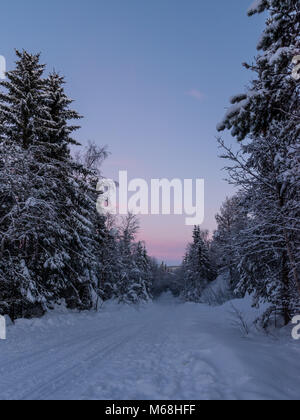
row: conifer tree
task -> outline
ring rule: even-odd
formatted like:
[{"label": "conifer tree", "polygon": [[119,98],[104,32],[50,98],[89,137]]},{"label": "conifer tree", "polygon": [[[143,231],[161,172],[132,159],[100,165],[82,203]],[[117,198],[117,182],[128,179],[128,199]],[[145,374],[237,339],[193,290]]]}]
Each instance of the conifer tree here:
[{"label": "conifer tree", "polygon": [[151,275],[150,263],[144,245],[133,242],[138,226],[136,219],[130,215],[125,221],[119,236],[108,227],[108,218],[98,214],[96,210],[97,193],[96,187],[100,174],[99,167],[107,155],[107,150],[90,143],[84,155],[75,159],[71,156],[70,147],[78,144],[72,134],[80,127],[72,123],[82,117],[71,108],[72,100],[67,97],[64,89],[65,79],[55,72],[44,78],[44,65],[40,64],[40,56],[17,51],[16,69],[7,73],[7,80],[1,82],[0,103],[0,314],[8,314],[13,318],[38,316],[64,299],[70,308],[85,309],[97,308],[100,299],[117,298],[120,302],[135,303],[148,300],[150,295]]},{"label": "conifer tree", "polygon": [[124,218],[120,231],[120,241],[119,241],[121,260],[121,275],[118,284],[119,302],[129,303],[137,303],[149,300],[150,288],[150,280],[148,276],[147,268],[148,263],[143,246],[140,244],[136,245],[134,241],[139,228],[139,222],[135,215],[129,213],[127,217]]},{"label": "conifer tree", "polygon": [[150,259],[148,256],[145,244],[139,241],[136,246],[134,252],[133,256],[136,268],[135,270],[136,278],[137,283],[141,284],[140,292],[139,295],[139,299],[143,301],[147,301],[150,299],[151,295],[152,278],[151,265]]},{"label": "conifer tree", "polygon": [[256,78],[251,82],[251,86],[246,93],[235,96],[231,101],[233,106],[229,109],[222,123],[218,126],[218,130],[230,129],[241,143],[240,153],[235,154],[220,140],[221,147],[225,150],[224,157],[234,163],[229,169],[231,180],[241,188],[245,197],[245,207],[249,216],[249,226],[241,236],[241,260],[240,267],[244,290],[256,293],[256,302],[267,300],[273,303],[271,311],[279,308],[282,312],[285,323],[288,323],[295,309],[294,299],[299,302],[300,292],[299,263],[299,219],[300,215],[298,158],[299,160],[300,116],[299,82],[292,76],[292,58],[300,53],[299,24],[300,13],[297,0],[258,0],[249,11],[249,15],[266,11],[270,14],[258,47],[259,52],[253,65],[244,65],[256,74]]},{"label": "conifer tree", "polygon": [[[0,224],[1,248],[1,264],[0,268],[1,284],[1,293],[4,293],[4,298],[0,299],[13,319],[20,316],[43,312],[46,300],[49,296],[47,288],[39,271],[42,263],[41,253],[43,253],[45,234],[56,216],[55,204],[51,200],[51,189],[47,190],[47,186],[37,158],[41,153],[38,146],[39,138],[44,129],[44,118],[46,114],[46,109],[43,99],[43,90],[46,82],[42,79],[44,65],[39,64],[39,55],[31,55],[26,52],[16,51],[17,57],[16,69],[6,74],[7,80],[0,82],[1,91],[0,97],[1,143],[1,172],[0,197],[2,203]],[[45,201],[46,190],[50,195]]]},{"label": "conifer tree", "polygon": [[234,291],[239,279],[238,269],[237,271],[238,262],[236,256],[236,246],[240,233],[247,225],[248,220],[242,204],[243,202],[240,196],[237,195],[231,198],[227,198],[221,207],[219,214],[216,215],[217,226],[217,230],[215,231],[211,247],[213,258],[216,261],[217,267],[220,273],[229,274],[230,288]]},{"label": "conifer tree", "polygon": [[27,149],[32,145],[36,144],[38,138],[44,130],[44,125],[43,121],[46,111],[42,93],[45,85],[45,81],[42,77],[46,66],[40,63],[40,54],[33,55],[26,52],[16,50],[17,60],[15,69],[6,73],[6,80],[0,81],[0,87],[5,88],[0,93],[0,109],[1,119],[5,122],[2,126],[2,131],[6,138],[22,147],[23,149]]},{"label": "conifer tree", "polygon": [[72,102],[66,95],[63,88],[64,79],[54,72],[48,79],[43,79],[44,65],[39,64],[39,56],[17,51],[16,69],[7,73],[7,80],[1,83],[3,90],[0,95],[1,142],[0,197],[2,203],[0,227],[1,241],[0,286],[1,300],[13,319],[19,316],[32,316],[45,310],[54,302],[65,298],[69,307],[90,308],[97,299],[98,268],[100,263],[98,259],[102,244],[100,239],[103,222],[95,212],[97,175],[94,169],[75,162],[71,156],[69,146],[77,142],[70,136],[78,127],[68,123],[81,117],[68,107]]},{"label": "conifer tree", "polygon": [[216,280],[217,274],[209,255],[209,250],[204,240],[205,236],[201,231],[199,226],[195,226],[193,234],[193,243],[189,245],[184,260],[182,269],[183,273],[184,289],[184,296],[185,300],[190,301],[199,302],[203,291],[210,281]]}]

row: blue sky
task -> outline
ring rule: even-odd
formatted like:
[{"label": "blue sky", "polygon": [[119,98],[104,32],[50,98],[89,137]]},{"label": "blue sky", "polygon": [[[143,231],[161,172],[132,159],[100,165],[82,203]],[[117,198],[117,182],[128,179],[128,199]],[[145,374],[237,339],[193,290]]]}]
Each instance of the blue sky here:
[{"label": "blue sky", "polygon": [[[242,91],[252,75],[240,66],[243,61],[251,61],[256,53],[256,45],[263,28],[264,16],[247,17],[247,10],[252,0],[81,0],[25,0],[12,0],[1,5],[0,54],[6,56],[8,69],[14,64],[14,47],[42,53],[42,60],[47,63],[49,70],[56,69],[66,76],[68,83],[67,90],[76,101],[74,106],[85,116],[78,137],[83,143],[89,139],[101,144],[107,144],[112,155],[103,168],[106,176],[116,178],[119,170],[128,169],[129,178],[204,178],[206,182],[206,216],[203,228],[215,229],[214,217],[226,195],[230,195],[233,190],[223,179],[226,175],[221,169],[224,163],[219,159],[216,141],[216,125],[223,116],[229,97]],[[142,237],[147,241],[151,254],[173,263],[179,263],[192,230],[185,226],[183,217],[177,216],[149,216],[142,218]],[[226,133],[225,138],[231,143],[236,142]]]}]

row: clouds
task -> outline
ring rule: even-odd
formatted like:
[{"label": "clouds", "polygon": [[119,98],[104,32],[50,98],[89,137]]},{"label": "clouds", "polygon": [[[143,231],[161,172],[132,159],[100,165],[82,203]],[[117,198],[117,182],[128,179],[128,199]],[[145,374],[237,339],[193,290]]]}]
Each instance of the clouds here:
[{"label": "clouds", "polygon": [[205,97],[204,93],[197,89],[192,89],[188,91],[187,90],[186,95],[191,97],[199,101],[202,101]]}]

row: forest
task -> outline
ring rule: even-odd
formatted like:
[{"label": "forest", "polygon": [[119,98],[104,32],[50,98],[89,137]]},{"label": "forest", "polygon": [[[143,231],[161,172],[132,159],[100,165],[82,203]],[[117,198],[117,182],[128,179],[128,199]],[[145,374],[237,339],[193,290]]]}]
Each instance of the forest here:
[{"label": "forest", "polygon": [[16,50],[16,67],[6,73],[6,79],[0,82],[0,314],[9,315],[11,319],[40,317],[59,304],[71,309],[86,310],[97,310],[103,302],[113,299],[120,303],[133,304],[147,302],[168,290],[185,301],[202,303],[208,288],[218,279],[226,285],[226,294],[215,296],[211,303],[223,302],[237,296],[251,295],[255,306],[268,302],[268,308],[259,321],[264,328],[275,321],[286,326],[300,310],[300,236],[299,232],[300,208],[300,127],[299,78],[295,76],[295,58],[300,52],[299,30],[300,14],[298,1],[257,1],[249,11],[249,16],[266,11],[270,14],[258,46],[258,53],[253,63],[243,65],[251,72],[252,80],[246,91],[231,98],[231,103],[222,122],[218,126],[219,133],[230,130],[238,145],[238,151],[233,150],[222,138],[218,136],[221,157],[225,162],[229,182],[236,186],[236,194],[224,202],[216,218],[217,228],[213,235],[195,225],[193,236],[181,266],[175,273],[148,255],[145,243],[136,240],[139,224],[138,216],[131,214],[121,219],[100,215],[96,211],[97,192],[95,187],[102,174],[102,162],[109,157],[108,149],[91,142],[87,147],[81,147],[74,137],[82,117],[72,107],[73,102],[65,92],[65,78],[55,71],[47,75],[39,54]]}]

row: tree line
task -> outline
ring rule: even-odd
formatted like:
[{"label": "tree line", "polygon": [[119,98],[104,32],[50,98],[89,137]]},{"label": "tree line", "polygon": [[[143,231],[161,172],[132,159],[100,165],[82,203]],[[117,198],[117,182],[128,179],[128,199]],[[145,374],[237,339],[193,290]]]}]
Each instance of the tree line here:
[{"label": "tree line", "polygon": [[6,79],[0,82],[0,300],[0,314],[8,314],[11,318],[39,316],[57,303],[65,302],[68,307],[82,310],[96,308],[101,300],[115,298],[122,302],[135,303],[148,300],[150,296],[150,284],[154,262],[148,257],[144,244],[134,240],[139,226],[136,218],[130,214],[119,226],[110,218],[99,215],[96,210],[97,193],[96,186],[100,175],[99,170],[102,162],[107,156],[107,150],[90,143],[84,152],[71,153],[71,148],[80,146],[72,134],[80,128],[77,123],[82,117],[71,108],[72,100],[65,94],[65,79],[54,71],[45,77],[45,65],[40,63],[40,55],[16,50],[17,59],[15,69],[6,73]]},{"label": "tree line", "polygon": [[[228,162],[226,166],[229,182],[235,185],[238,191],[235,196],[224,203],[217,218],[217,228],[212,241],[203,253],[203,238],[199,240],[199,229],[194,231],[194,243],[189,249],[183,265],[184,277],[189,285],[188,298],[199,298],[203,289],[211,277],[211,268],[206,272],[200,273],[199,265],[194,268],[194,260],[203,261],[201,270],[216,265],[219,271],[225,270],[229,276],[232,289],[242,296],[249,292],[254,298],[254,305],[264,302],[269,302],[269,308],[262,318],[262,323],[265,327],[275,316],[282,315],[284,324],[289,323],[292,317],[300,311],[300,135],[300,114],[299,79],[294,77],[293,58],[300,54],[300,15],[299,2],[295,0],[258,0],[248,12],[249,16],[259,13],[268,12],[266,26],[258,45],[258,54],[252,64],[243,64],[255,75],[246,91],[231,98],[231,105],[227,112],[223,121],[218,126],[218,131],[231,130],[231,135],[237,139],[239,150],[235,153],[222,138],[218,139],[223,158]],[[211,263],[207,263],[207,251],[211,254]]]},{"label": "tree line", "polygon": [[38,316],[65,300],[67,307],[83,310],[97,308],[102,300],[113,299],[126,303],[144,302],[168,289],[186,301],[201,302],[205,290],[220,275],[224,277],[233,296],[244,296],[247,292],[253,296],[255,305],[265,302],[270,303],[261,321],[265,327],[279,314],[286,325],[300,309],[300,114],[299,79],[294,77],[293,58],[300,54],[299,22],[300,12],[297,0],[259,0],[249,9],[249,15],[268,12],[266,26],[258,45],[258,53],[253,63],[243,65],[254,74],[252,81],[243,93],[234,96],[223,120],[218,126],[219,131],[231,130],[231,135],[237,139],[238,151],[233,151],[222,138],[218,138],[222,156],[226,161],[229,182],[237,187],[236,195],[226,200],[216,217],[217,228],[212,238],[196,226],[181,267],[176,273],[170,273],[164,263],[160,266],[148,256],[145,245],[135,239],[139,227],[136,217],[130,214],[118,224],[111,216],[100,216],[96,210],[97,193],[96,187],[101,171],[101,164],[107,156],[107,149],[91,144],[82,152],[71,154],[71,149],[80,146],[72,135],[80,128],[77,123],[82,117],[71,108],[72,100],[65,94],[65,79],[54,71],[45,77],[45,65],[40,63],[40,56],[18,51],[16,66],[0,85],[0,314],[9,314],[12,318]]}]

